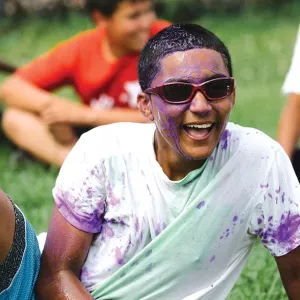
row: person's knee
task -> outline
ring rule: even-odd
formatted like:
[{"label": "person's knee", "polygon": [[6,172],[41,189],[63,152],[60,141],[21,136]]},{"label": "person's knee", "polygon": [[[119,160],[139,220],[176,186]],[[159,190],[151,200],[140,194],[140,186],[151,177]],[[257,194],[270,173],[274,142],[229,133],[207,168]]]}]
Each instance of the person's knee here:
[{"label": "person's knee", "polygon": [[6,134],[13,132],[17,130],[21,124],[20,125],[21,120],[20,118],[21,112],[18,110],[13,108],[9,108],[5,110],[3,114],[2,119],[1,125],[3,129]]}]

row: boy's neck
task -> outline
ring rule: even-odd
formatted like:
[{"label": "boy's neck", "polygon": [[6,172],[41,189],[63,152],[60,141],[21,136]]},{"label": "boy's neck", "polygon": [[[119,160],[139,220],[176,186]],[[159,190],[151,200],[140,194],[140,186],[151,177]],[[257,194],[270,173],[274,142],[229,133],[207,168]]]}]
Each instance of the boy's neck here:
[{"label": "boy's neck", "polygon": [[110,62],[114,62],[116,61],[123,56],[127,54],[128,54],[126,50],[121,48],[116,45],[115,45],[110,41],[108,36],[106,35],[103,41],[102,46],[103,53],[105,60],[109,61]]}]

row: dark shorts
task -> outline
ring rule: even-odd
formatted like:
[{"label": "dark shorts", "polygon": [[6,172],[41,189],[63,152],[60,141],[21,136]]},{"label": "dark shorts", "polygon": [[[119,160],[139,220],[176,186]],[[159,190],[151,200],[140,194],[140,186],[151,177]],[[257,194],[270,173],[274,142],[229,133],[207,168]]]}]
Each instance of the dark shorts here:
[{"label": "dark shorts", "polygon": [[74,130],[77,137],[80,138],[82,134],[83,134],[94,128],[95,127],[89,126],[81,126],[83,127],[76,126],[78,127],[74,127]]}]

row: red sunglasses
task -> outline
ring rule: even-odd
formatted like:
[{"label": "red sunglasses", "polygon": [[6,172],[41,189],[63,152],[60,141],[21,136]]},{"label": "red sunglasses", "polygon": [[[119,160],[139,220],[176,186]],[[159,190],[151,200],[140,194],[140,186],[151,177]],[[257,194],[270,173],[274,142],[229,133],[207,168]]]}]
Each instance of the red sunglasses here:
[{"label": "red sunglasses", "polygon": [[213,101],[223,99],[231,95],[235,87],[234,78],[230,77],[223,77],[219,78],[213,79],[200,84],[196,84],[180,82],[168,83],[157,87],[145,89],[144,93],[152,93],[157,95],[167,102],[173,104],[181,104],[186,103],[191,101],[198,90],[204,95],[206,99]]}]

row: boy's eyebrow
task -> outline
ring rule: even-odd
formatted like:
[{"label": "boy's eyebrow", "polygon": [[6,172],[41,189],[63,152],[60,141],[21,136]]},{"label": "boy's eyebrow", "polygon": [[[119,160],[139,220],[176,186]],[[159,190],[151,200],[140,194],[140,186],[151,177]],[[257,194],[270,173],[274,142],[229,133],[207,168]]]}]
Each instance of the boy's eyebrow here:
[{"label": "boy's eyebrow", "polygon": [[[167,83],[179,82],[182,83],[191,83],[191,81],[185,78],[184,79],[182,78],[171,78],[164,82]],[[221,74],[217,73],[219,74],[214,74],[203,79],[203,82],[218,78],[223,78],[228,77],[227,75],[220,73]]]}]

